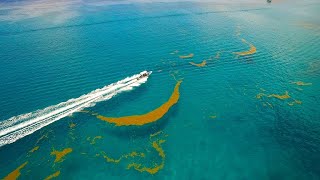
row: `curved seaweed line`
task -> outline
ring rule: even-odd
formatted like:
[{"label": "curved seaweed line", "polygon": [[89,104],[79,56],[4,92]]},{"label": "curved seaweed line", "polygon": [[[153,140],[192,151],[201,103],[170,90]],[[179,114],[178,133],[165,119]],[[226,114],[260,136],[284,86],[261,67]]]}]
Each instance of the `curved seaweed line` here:
[{"label": "curved seaweed line", "polygon": [[256,53],[256,47],[250,43],[245,40],[246,39],[241,39],[243,43],[248,44],[250,47],[250,49],[246,51],[236,52],[233,53],[236,54],[240,56],[242,56],[251,55]]},{"label": "curved seaweed line", "polygon": [[206,60],[201,61],[203,62],[196,64],[198,63],[190,62],[189,62],[191,65],[199,67],[203,67],[206,66],[206,62],[207,64]]},{"label": "curved seaweed line", "polygon": [[166,102],[156,109],[145,114],[140,115],[136,115],[121,117],[107,117],[100,115],[96,115],[97,118],[104,121],[115,124],[117,126],[122,126],[139,125],[139,126],[154,122],[158,120],[164,116],[172,106],[178,102],[180,94],[179,91],[180,83],[181,85],[182,81],[183,80],[178,81],[171,96],[167,102]]}]

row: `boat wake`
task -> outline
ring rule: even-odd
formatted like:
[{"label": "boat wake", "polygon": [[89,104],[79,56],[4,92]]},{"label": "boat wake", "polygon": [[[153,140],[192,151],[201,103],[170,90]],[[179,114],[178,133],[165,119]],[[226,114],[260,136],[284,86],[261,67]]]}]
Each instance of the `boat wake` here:
[{"label": "boat wake", "polygon": [[70,115],[87,107],[93,106],[98,102],[107,100],[111,98],[120,92],[132,90],[135,87],[139,86],[147,81],[148,75],[152,72],[143,71],[143,72],[126,78],[122,80],[104,87],[100,89],[97,89],[87,94],[83,95],[78,98],[71,99],[65,102],[60,103],[56,105],[50,106],[44,109],[35,111],[30,113],[20,115],[12,117],[10,119],[0,122],[0,147],[14,142],[58,120],[65,117]]}]

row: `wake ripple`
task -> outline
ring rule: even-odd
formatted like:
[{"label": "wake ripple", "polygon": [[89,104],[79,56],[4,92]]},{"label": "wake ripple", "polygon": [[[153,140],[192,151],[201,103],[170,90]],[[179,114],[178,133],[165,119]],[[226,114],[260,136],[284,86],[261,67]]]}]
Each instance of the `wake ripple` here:
[{"label": "wake ripple", "polygon": [[71,99],[65,102],[60,103],[56,105],[50,106],[44,109],[12,117],[10,119],[0,122],[0,147],[14,142],[21,138],[22,138],[60,119],[70,115],[87,107],[93,106],[98,102],[107,100],[111,98],[120,92],[132,90],[135,87],[139,86],[147,81],[148,77],[149,76],[137,79],[140,75],[148,71],[144,71],[140,73],[111,84],[100,89],[97,89],[87,94],[83,95],[78,98]]}]

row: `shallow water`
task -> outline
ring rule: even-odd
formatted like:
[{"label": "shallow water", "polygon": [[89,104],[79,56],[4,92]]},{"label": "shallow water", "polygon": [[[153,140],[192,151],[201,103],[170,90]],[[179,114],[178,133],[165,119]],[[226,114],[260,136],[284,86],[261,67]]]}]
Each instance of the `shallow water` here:
[{"label": "shallow water", "polygon": [[[18,179],[43,179],[50,176],[62,179],[139,179],[143,178],[172,179],[320,179],[320,99],[319,95],[320,85],[320,40],[319,1],[302,1],[274,1],[270,4],[256,1],[227,2],[156,2],[152,3],[128,1],[103,3],[99,1],[90,2],[60,1],[54,3],[47,1],[12,2],[7,1],[0,3],[0,119],[1,123],[12,117],[42,109],[80,96],[145,70],[153,71],[147,82],[129,91],[120,93],[107,101],[99,102],[83,111],[61,119],[13,143],[0,147],[0,178],[5,177],[18,168],[21,174]],[[178,102],[172,106],[164,116],[155,122],[139,126],[116,126],[100,119],[95,116],[119,117],[145,114],[163,105],[171,96],[178,79],[183,81],[179,87],[180,96]],[[57,152],[61,158],[55,162]],[[0,124],[0,132],[4,129]]]}]

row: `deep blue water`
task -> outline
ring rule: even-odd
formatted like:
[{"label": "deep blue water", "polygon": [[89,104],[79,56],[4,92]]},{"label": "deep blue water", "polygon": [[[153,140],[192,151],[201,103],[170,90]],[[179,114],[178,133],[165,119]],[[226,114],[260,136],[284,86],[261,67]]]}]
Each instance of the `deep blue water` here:
[{"label": "deep blue water", "polygon": [[[320,3],[316,1],[293,2],[281,1],[268,4],[264,2],[243,2],[239,3],[209,2],[122,3],[84,2],[79,3],[75,1],[54,3],[47,1],[12,2],[8,1],[0,3],[0,122],[12,117],[48,107],[82,95],[145,70],[154,71],[147,82],[131,91],[121,93],[107,101],[100,102],[86,110],[108,116],[116,117],[146,113],[160,106],[169,98],[176,83],[172,75],[182,80],[179,102],[169,110],[167,114],[156,122],[142,126],[117,127],[85,113],[76,113],[51,124],[13,143],[0,147],[0,178],[4,177],[28,160],[28,165],[21,169],[19,179],[43,179],[57,171],[61,172],[57,179],[139,179],[143,178],[172,179],[320,179],[320,96],[320,26],[319,15]],[[167,141],[161,145],[165,155],[163,168],[153,175],[133,169],[127,169],[128,164],[138,162],[149,168],[163,161],[151,143],[159,138]],[[102,157],[104,153],[115,159],[133,151],[144,152],[146,157],[125,157],[118,163],[109,162]],[[72,152],[64,157],[64,162],[54,163],[55,157],[49,154],[55,149],[60,151],[66,148],[72,148]],[[234,52],[247,51],[250,47],[240,40],[245,40],[256,47],[256,53],[239,57]],[[268,97],[272,94],[284,95],[287,90],[290,98],[284,99]],[[190,61],[200,63],[207,59],[206,67],[191,66]],[[194,54],[192,59],[181,59],[178,55],[185,55]],[[91,138],[102,136],[93,145]],[[150,135],[159,131],[164,133],[151,137]],[[303,87],[292,82],[305,82]],[[38,150],[32,153],[28,152],[37,146]],[[258,93],[266,94],[259,99]],[[68,127],[72,123],[77,125],[72,128]],[[44,134],[47,138],[38,141]]]}]

